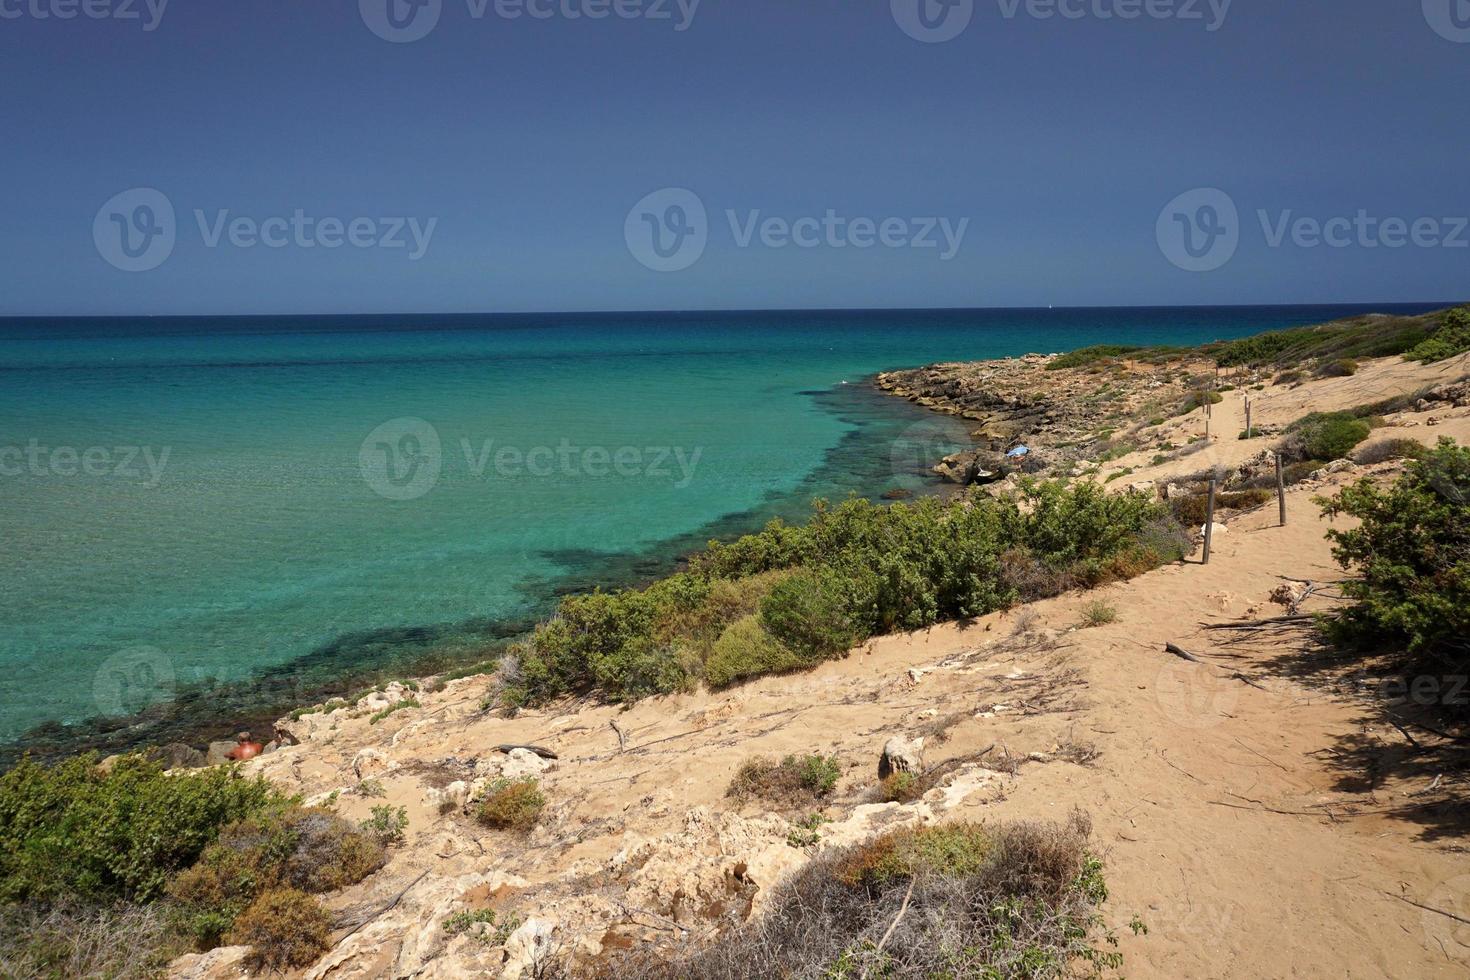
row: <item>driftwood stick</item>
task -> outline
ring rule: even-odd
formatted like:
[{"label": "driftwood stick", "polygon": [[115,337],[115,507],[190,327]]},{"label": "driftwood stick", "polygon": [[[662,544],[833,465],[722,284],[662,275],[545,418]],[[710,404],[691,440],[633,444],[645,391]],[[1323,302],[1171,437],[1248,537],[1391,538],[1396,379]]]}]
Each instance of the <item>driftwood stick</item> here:
[{"label": "driftwood stick", "polygon": [[533,745],[505,744],[494,747],[496,750],[504,754],[508,754],[517,749],[523,749],[531,752],[544,759],[556,760],[560,757],[553,751],[544,747]]},{"label": "driftwood stick", "polygon": [[415,878],[392,898],[389,902],[378,908],[370,910],[361,908],[350,910],[344,913],[343,926],[362,915],[364,917],[342,937],[339,943],[354,934],[370,922],[396,907],[407,892],[417,885],[430,871],[426,869]]},{"label": "driftwood stick", "polygon": [[909,906],[917,879],[912,877],[900,909],[877,946],[877,951],[881,953],[907,911]]},{"label": "driftwood stick", "polygon": [[1470,925],[1470,920],[1457,914],[1442,909],[1418,902],[1401,895],[1396,895],[1386,891],[1384,894],[1398,899],[1423,910],[1430,911],[1467,925]]},{"label": "driftwood stick", "polygon": [[620,753],[626,751],[626,739],[625,734],[614,719],[608,722],[618,737]]},{"label": "driftwood stick", "polygon": [[1194,663],[1201,664],[1206,664],[1206,662],[1173,643],[1169,641],[1166,645],[1166,651]]}]

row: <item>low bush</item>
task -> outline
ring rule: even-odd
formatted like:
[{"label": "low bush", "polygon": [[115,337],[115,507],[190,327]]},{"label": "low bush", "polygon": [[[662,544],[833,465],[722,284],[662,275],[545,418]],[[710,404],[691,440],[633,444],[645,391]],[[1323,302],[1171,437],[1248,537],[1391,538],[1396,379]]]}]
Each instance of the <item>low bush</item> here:
[{"label": "low bush", "polygon": [[1347,377],[1355,375],[1359,369],[1358,361],[1348,358],[1342,358],[1322,364],[1318,370],[1318,374],[1323,377]]},{"label": "low bush", "polygon": [[1353,461],[1361,465],[1370,465],[1400,459],[1416,459],[1422,457],[1426,451],[1424,446],[1412,439],[1395,438],[1382,440],[1358,447],[1352,455]]},{"label": "low bush", "polygon": [[218,840],[204,851],[198,862],[172,880],[168,890],[178,909],[181,926],[203,949],[215,945],[230,931],[239,915],[266,890],[285,888],[313,894],[331,891],[359,882],[383,866],[387,857],[381,844],[343,818],[322,809],[293,807],[241,821],[222,830]]},{"label": "low bush", "polygon": [[1430,363],[1450,358],[1470,350],[1470,306],[1463,306],[1443,313],[1437,331],[1403,355],[1409,360]]},{"label": "low bush", "polygon": [[745,680],[761,676],[784,673],[810,666],[810,661],[794,653],[771,635],[756,615],[748,615],[733,623],[721,634],[705,664],[705,678],[712,689],[720,689]]},{"label": "low bush", "polygon": [[891,802],[906,803],[915,801],[922,796],[923,790],[920,778],[910,771],[898,771],[892,773],[880,782],[876,796],[880,802]]},{"label": "low bush", "polygon": [[762,916],[732,927],[703,949],[666,963],[633,954],[610,964],[605,976],[694,980],[742,980],[749,977],[798,977],[830,980],[936,978],[1061,978],[1088,963],[1096,973],[1122,965],[1114,937],[1104,928],[1098,908],[1108,895],[1098,860],[1088,852],[1088,821],[1078,816],[1069,825],[1015,824],[986,828],[969,823],[896,831],[864,844],[819,855],[778,886]]},{"label": "low bush", "polygon": [[26,760],[0,776],[0,903],[60,897],[105,901],[116,899],[151,900],[163,892],[170,876],[192,864],[226,825],[286,801],[261,778],[247,779],[228,767],[167,775],[161,764],[130,755],[117,760],[107,772],[98,767],[96,755],[84,755],[48,768]]},{"label": "low bush", "polygon": [[518,706],[569,694],[595,693],[612,702],[691,688],[701,677],[717,688],[758,676],[804,668],[843,654],[869,636],[927,627],[939,621],[979,617],[1030,597],[1018,584],[1045,592],[1047,582],[1095,584],[1137,574],[1182,555],[1164,507],[1143,494],[1108,494],[1100,486],[1027,481],[1016,496],[998,499],[979,492],[955,502],[929,498],[883,506],[856,498],[833,508],[819,501],[810,523],[799,527],[774,521],[762,531],[725,544],[714,542],[690,559],[689,570],[642,589],[571,596],[505,662],[518,665],[514,673],[503,668],[500,704]]},{"label": "low bush", "polygon": [[727,790],[726,796],[741,801],[756,799],[793,807],[807,804],[830,795],[840,777],[840,768],[835,758],[818,755],[797,756],[790,755],[777,762],[760,758],[747,761],[739,769]]},{"label": "low bush", "polygon": [[1182,404],[1176,414],[1185,415],[1205,405],[1220,404],[1223,400],[1223,396],[1216,391],[1196,390],[1191,393]]},{"label": "low bush", "polygon": [[1104,344],[1090,346],[1069,352],[1053,359],[1046,365],[1046,370],[1051,371],[1082,367],[1140,351],[1145,348],[1137,346]]},{"label": "low bush", "polygon": [[547,802],[539,787],[538,781],[530,777],[514,780],[498,779],[489,787],[476,812],[476,816],[482,824],[497,829],[527,832],[533,828],[539,820]]},{"label": "low bush", "polygon": [[864,629],[850,613],[847,591],[851,583],[836,573],[801,572],[777,584],[760,604],[760,623],[769,636],[804,663],[811,664],[843,653],[867,637]]},{"label": "low bush", "polygon": [[1360,443],[1369,437],[1371,430],[1370,423],[1348,411],[1327,413],[1311,413],[1288,426],[1278,449],[1286,459],[1301,460],[1313,459],[1331,461],[1344,458]]},{"label": "low bush", "polygon": [[230,944],[250,946],[245,962],[252,970],[278,972],[309,965],[330,948],[330,916],[318,901],[304,892],[289,887],[267,890],[239,915],[228,937]]},{"label": "low bush", "polygon": [[1405,660],[1433,659],[1437,671],[1462,677],[1470,667],[1470,526],[1470,450],[1445,437],[1433,451],[1410,463],[1402,476],[1386,489],[1364,480],[1342,490],[1335,498],[1319,500],[1327,517],[1346,515],[1359,519],[1360,525],[1352,530],[1328,530],[1336,560],[1359,577],[1342,582],[1341,589],[1353,605],[1323,621],[1327,632],[1339,645],[1397,650]]},{"label": "low bush", "polygon": [[386,848],[404,843],[408,822],[406,806],[393,807],[386,805],[379,805],[372,808],[370,817],[362,821],[359,829],[381,847]]}]

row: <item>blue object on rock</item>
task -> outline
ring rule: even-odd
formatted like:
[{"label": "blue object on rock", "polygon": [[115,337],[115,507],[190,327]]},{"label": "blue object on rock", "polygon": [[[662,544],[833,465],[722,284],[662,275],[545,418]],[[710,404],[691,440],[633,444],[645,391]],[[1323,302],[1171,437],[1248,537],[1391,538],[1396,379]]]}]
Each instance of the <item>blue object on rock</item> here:
[{"label": "blue object on rock", "polygon": [[1009,458],[1018,458],[1028,455],[1030,451],[1028,447],[1024,446],[1019,446],[1009,451],[1006,455]]}]

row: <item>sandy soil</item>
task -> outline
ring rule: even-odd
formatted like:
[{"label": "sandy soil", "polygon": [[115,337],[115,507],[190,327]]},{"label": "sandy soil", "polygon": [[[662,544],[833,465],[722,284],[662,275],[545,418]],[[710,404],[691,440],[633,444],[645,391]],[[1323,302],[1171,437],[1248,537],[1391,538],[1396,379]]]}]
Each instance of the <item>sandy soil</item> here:
[{"label": "sandy soil", "polygon": [[[503,720],[481,711],[487,679],[458,680],[376,725],[346,709],[296,726],[306,740],[249,764],[288,788],[318,799],[334,791],[339,812],[359,819],[380,803],[408,807],[410,840],[374,878],[329,900],[345,921],[362,921],[308,977],[497,975],[504,954],[444,933],[438,924],[448,912],[489,902],[554,924],[562,948],[592,957],[602,947],[707,936],[701,915],[754,890],[758,896],[806,855],[783,842],[788,816],[734,807],[723,794],[739,764],[754,755],[835,752],[848,767],[828,813],[827,847],[895,821],[1061,819],[1074,807],[1090,813],[1112,894],[1105,909],[1132,978],[1259,977],[1462,977],[1470,975],[1470,858],[1464,846],[1463,784],[1435,753],[1412,754],[1406,736],[1385,722],[1364,685],[1351,683],[1304,631],[1212,632],[1203,625],[1280,615],[1268,597],[1288,578],[1323,583],[1303,608],[1328,609],[1339,578],[1312,496],[1364,475],[1346,472],[1289,491],[1290,522],[1278,528],[1275,505],[1238,516],[1216,541],[1212,563],[1185,562],[1094,593],[1069,595],[980,620],[880,639],[807,675],[758,681],[731,692],[655,699],[628,709],[578,704]],[[497,770],[501,742],[546,745],[561,757],[540,779],[551,802],[545,824],[524,842],[481,827],[461,812],[439,813],[436,790]],[[1310,409],[1343,407],[1423,384],[1424,369],[1385,362],[1367,366],[1356,379],[1255,393],[1259,421],[1288,420]],[[863,805],[884,740],[895,734],[927,736],[926,763],[961,762],[950,783],[914,805]],[[1457,408],[1429,427],[1427,413],[1404,415],[1388,433],[1430,442],[1442,434],[1470,443],[1470,410]],[[1236,440],[1239,392],[1213,416],[1230,436],[1175,469],[1239,460],[1262,447]],[[234,976],[238,950],[179,962],[178,976]],[[1101,598],[1117,609],[1112,625],[1079,629],[1083,606]],[[1210,662],[1192,663],[1164,651],[1169,641]],[[1168,479],[1168,467],[1144,467],[1132,479]],[[1464,363],[1435,369],[1448,378],[1465,372]]]}]

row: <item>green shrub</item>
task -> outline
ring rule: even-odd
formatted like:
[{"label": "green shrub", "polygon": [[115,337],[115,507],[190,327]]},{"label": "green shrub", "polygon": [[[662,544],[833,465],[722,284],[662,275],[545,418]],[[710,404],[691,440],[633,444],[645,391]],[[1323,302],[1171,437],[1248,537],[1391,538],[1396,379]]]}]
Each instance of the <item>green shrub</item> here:
[{"label": "green shrub", "polygon": [[372,808],[370,817],[361,822],[360,829],[381,847],[386,848],[404,843],[408,821],[406,807],[400,806],[396,808],[386,805],[379,805]]},{"label": "green shrub", "polygon": [[1287,428],[1285,437],[1278,447],[1285,457],[1297,460],[1313,459],[1331,461],[1344,458],[1360,443],[1368,437],[1371,431],[1370,423],[1346,411],[1327,413],[1312,413],[1294,422]]},{"label": "green shrub", "polygon": [[1434,657],[1447,673],[1463,676],[1470,665],[1470,652],[1464,640],[1470,633],[1470,450],[1445,437],[1433,451],[1408,465],[1407,471],[1386,490],[1366,480],[1344,489],[1334,498],[1320,501],[1327,516],[1349,515],[1362,521],[1354,530],[1329,530],[1337,561],[1360,576],[1343,582],[1340,588],[1354,604],[1326,622],[1329,634],[1340,643],[1365,646],[1385,645],[1411,656]]},{"label": "green shrub", "polygon": [[1470,350],[1470,306],[1462,306],[1442,314],[1439,329],[1404,355],[1408,360],[1432,363],[1455,356]]},{"label": "green shrub", "polygon": [[1104,344],[1091,346],[1072,351],[1051,360],[1046,366],[1046,370],[1053,371],[1081,367],[1144,350],[1144,348],[1137,346]]},{"label": "green shrub", "polygon": [[761,603],[760,622],[769,636],[805,663],[813,663],[844,653],[866,637],[850,615],[847,590],[854,584],[838,575],[802,572],[779,583]]},{"label": "green shrub", "polygon": [[1216,391],[1196,390],[1191,393],[1182,404],[1177,414],[1185,415],[1205,405],[1220,404],[1223,400],[1223,396]]},{"label": "green shrub", "polygon": [[1093,583],[1133,575],[1177,556],[1163,507],[1139,495],[1110,495],[1092,484],[1069,488],[1059,483],[1026,483],[1018,498],[997,499],[982,493],[955,502],[930,498],[882,506],[857,498],[832,508],[819,501],[809,524],[798,527],[777,522],[727,545],[714,543],[690,560],[690,570],[642,589],[566,597],[556,615],[516,650],[518,675],[501,693],[501,703],[519,706],[567,694],[596,693],[614,702],[690,688],[701,673],[715,686],[812,665],[841,654],[871,635],[922,628],[943,620],[973,618],[1010,606],[1019,598],[1016,580],[1002,568],[1002,555],[1027,555],[1007,565],[1010,572],[1040,561],[1050,570],[1047,576],[1026,575],[1027,581],[1068,579]]},{"label": "green shrub", "polygon": [[1348,358],[1343,358],[1332,361],[1321,366],[1318,373],[1325,377],[1346,377],[1355,375],[1359,369],[1358,361]]},{"label": "green shrub", "polygon": [[748,615],[730,625],[721,635],[705,665],[705,677],[711,688],[719,689],[750,678],[793,671],[810,665],[809,661],[792,652],[768,633],[757,616]]},{"label": "green shrub", "polygon": [[877,795],[880,802],[892,802],[905,803],[912,802],[920,798],[924,791],[923,783],[914,773],[907,771],[896,771],[887,776],[880,782]]},{"label": "green shrub", "polygon": [[166,775],[161,764],[130,755],[117,760],[108,773],[98,768],[95,755],[86,755],[46,768],[27,760],[0,776],[0,902],[68,896],[102,900],[121,898],[146,901],[161,895],[170,876],[191,864],[228,824],[285,801],[261,778],[245,779],[229,767]]},{"label": "green shrub", "polygon": [[227,940],[233,945],[246,945],[251,948],[245,960],[252,970],[273,972],[308,966],[330,948],[331,919],[329,914],[316,899],[296,889],[280,888],[263,892],[236,920]]},{"label": "green shrub", "polygon": [[477,810],[477,817],[481,823],[492,828],[525,832],[533,828],[539,820],[547,802],[540,790],[538,780],[529,777],[515,780],[498,779],[488,789]]}]

